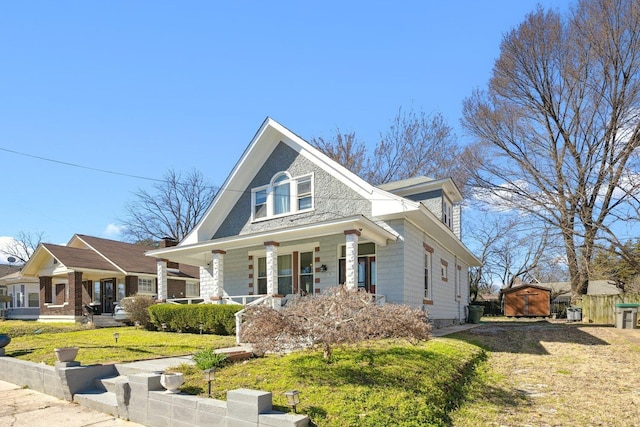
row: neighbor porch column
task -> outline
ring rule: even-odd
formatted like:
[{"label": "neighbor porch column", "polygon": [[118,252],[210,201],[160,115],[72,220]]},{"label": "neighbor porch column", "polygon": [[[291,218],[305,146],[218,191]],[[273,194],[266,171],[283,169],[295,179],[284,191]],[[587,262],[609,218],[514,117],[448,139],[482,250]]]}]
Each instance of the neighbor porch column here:
[{"label": "neighbor porch column", "polygon": [[160,301],[166,301],[168,292],[167,283],[167,259],[157,259],[157,289],[158,293],[157,298]]},{"label": "neighbor porch column", "polygon": [[275,295],[277,290],[278,280],[278,250],[279,242],[270,241],[264,243],[266,250],[267,295]]},{"label": "neighbor porch column", "polygon": [[219,301],[224,294],[224,256],[226,252],[222,250],[212,250],[212,269],[213,291],[210,299]]},{"label": "neighbor porch column", "polygon": [[345,280],[345,287],[349,290],[357,290],[358,272],[358,239],[361,234],[359,230],[345,230],[344,232],[346,239]]}]

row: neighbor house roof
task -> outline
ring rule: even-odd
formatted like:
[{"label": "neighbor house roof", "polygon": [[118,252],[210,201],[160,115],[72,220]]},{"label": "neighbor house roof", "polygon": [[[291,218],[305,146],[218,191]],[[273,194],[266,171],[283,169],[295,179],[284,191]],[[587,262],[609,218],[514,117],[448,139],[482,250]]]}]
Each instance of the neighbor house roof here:
[{"label": "neighbor house roof", "polygon": [[[144,274],[157,275],[156,259],[145,256],[145,252],[153,248],[150,247],[79,234],[75,234],[66,246],[44,243],[40,244],[23,269],[24,275],[35,276],[49,257],[53,257],[68,269],[73,270],[85,270],[112,271],[127,275]],[[167,273],[168,277],[199,278],[199,268],[188,265],[180,265],[179,270],[168,268]]]},{"label": "neighbor house roof", "polygon": [[522,285],[521,285],[506,289],[502,289],[500,292],[504,294],[506,294],[516,292],[525,289],[532,288],[541,290],[547,292],[551,292],[551,290],[550,289],[539,285],[529,284],[524,284]]}]

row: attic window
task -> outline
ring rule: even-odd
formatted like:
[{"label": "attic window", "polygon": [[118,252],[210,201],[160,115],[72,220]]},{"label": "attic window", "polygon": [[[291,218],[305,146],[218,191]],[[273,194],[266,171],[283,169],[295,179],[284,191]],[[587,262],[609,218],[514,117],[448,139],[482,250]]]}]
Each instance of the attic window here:
[{"label": "attic window", "polygon": [[58,264],[58,260],[55,258],[53,258],[53,264]]},{"label": "attic window", "polygon": [[299,177],[292,178],[287,172],[279,172],[273,176],[269,185],[255,188],[252,189],[252,212],[254,221],[289,215],[301,212],[308,211],[313,209],[313,174],[304,175]]}]

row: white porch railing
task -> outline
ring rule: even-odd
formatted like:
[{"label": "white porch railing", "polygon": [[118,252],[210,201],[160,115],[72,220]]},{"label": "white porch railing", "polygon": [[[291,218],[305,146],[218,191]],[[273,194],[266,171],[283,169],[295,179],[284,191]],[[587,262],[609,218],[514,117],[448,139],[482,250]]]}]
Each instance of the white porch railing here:
[{"label": "white porch railing", "polygon": [[167,299],[166,302],[172,304],[201,304],[205,303],[204,299],[200,297],[192,297],[190,298],[175,298]]},{"label": "white porch railing", "polygon": [[222,303],[226,304],[230,304],[243,305],[245,306],[254,302],[259,299],[263,298],[267,295],[261,294],[256,295],[226,295],[222,297]]}]

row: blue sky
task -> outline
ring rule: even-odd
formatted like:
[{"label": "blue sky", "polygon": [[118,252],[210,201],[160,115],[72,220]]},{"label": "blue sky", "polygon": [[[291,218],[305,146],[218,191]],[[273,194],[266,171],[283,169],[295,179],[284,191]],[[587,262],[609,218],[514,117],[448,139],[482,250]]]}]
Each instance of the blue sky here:
[{"label": "blue sky", "polygon": [[[160,179],[169,168],[186,172],[195,168],[214,184],[221,185],[266,116],[270,116],[307,140],[319,136],[330,137],[336,127],[374,145],[400,107],[442,113],[463,142],[465,137],[459,125],[463,99],[487,83],[503,34],[517,25],[538,3],[566,12],[568,5],[562,0],[457,1],[248,2],[86,1],[1,2],[0,7],[0,162],[2,169],[0,196],[0,237],[14,237],[20,232],[44,232],[46,242],[65,244],[75,233],[118,239],[118,219],[138,188],[151,188],[153,181],[118,174]],[[115,172],[107,173],[46,161],[14,152]]]}]

